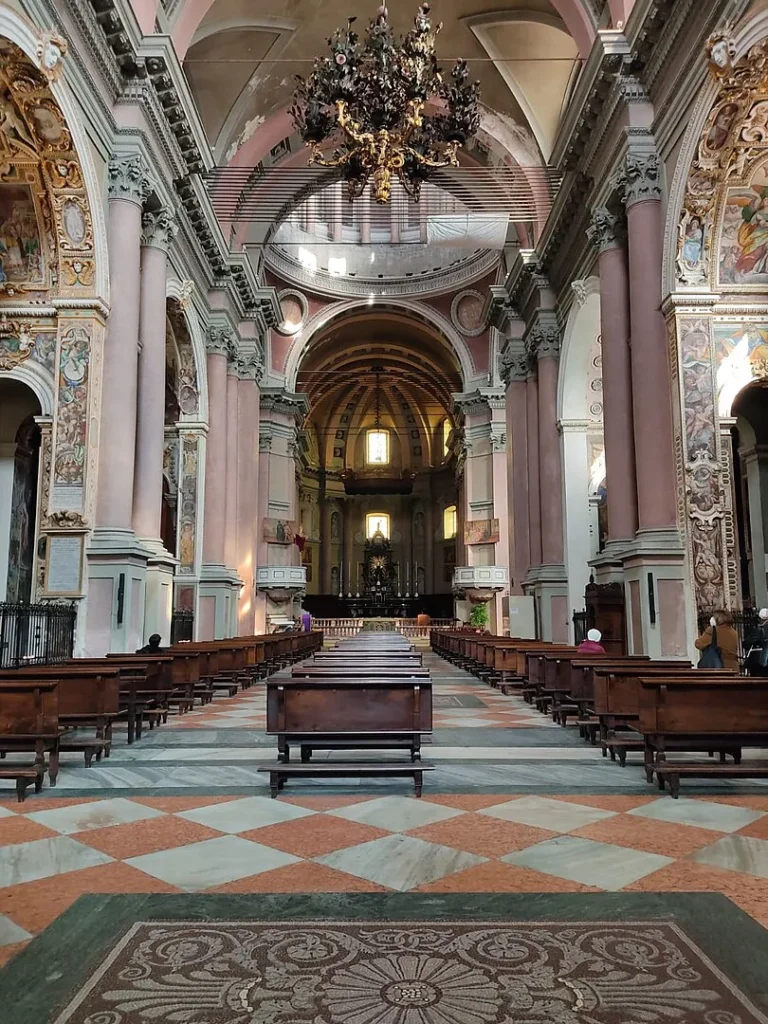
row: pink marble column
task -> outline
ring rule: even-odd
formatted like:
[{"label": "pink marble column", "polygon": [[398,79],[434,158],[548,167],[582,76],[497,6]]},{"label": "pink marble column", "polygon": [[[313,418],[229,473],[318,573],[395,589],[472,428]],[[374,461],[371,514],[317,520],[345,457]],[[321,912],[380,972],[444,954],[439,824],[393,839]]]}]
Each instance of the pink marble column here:
[{"label": "pink marble column", "polygon": [[674,461],[670,379],[665,321],[661,311],[663,238],[663,221],[658,158],[653,154],[639,155],[630,154],[625,163],[624,198],[627,209],[630,297],[632,386],[639,530],[668,530],[676,527],[676,478]]},{"label": "pink marble column", "polygon": [[140,290],[140,253],[142,222],[142,206],[151,188],[144,159],[137,155],[114,160],[109,167],[109,215],[108,228],[109,262],[113,283],[110,312],[105,342],[103,366],[96,522],[99,527],[130,531],[132,525],[136,427],[137,366]]},{"label": "pink marble column", "polygon": [[255,610],[253,597],[256,561],[254,521],[257,517],[255,480],[257,475],[258,459],[257,427],[258,415],[258,391],[250,365],[246,362],[242,366],[237,388],[238,430],[239,435],[237,456],[238,474],[237,542],[238,546],[237,570],[244,582],[238,609],[238,635],[253,635],[254,621]]},{"label": "pink marble column", "polygon": [[560,439],[557,423],[557,392],[559,335],[554,329],[543,331],[538,346],[538,386],[539,450],[541,509],[541,531],[542,565],[562,565],[564,560],[562,473],[562,461]]},{"label": "pink marble column", "polygon": [[523,593],[521,585],[530,567],[531,561],[529,528],[528,459],[528,436],[527,427],[525,367],[518,367],[517,376],[511,376],[507,392],[508,442],[508,459],[512,465],[507,467],[511,485],[511,505],[513,524],[513,552],[510,559],[510,578],[515,581],[511,586],[511,592],[517,594]]},{"label": "pink marble column", "polygon": [[630,306],[627,255],[618,218],[604,208],[596,209],[588,235],[599,250],[604,434],[608,501],[609,541],[634,539],[638,523],[632,400],[632,378],[630,360]]},{"label": "pink marble column", "polygon": [[133,528],[139,538],[159,542],[162,507],[162,489],[165,411],[166,268],[168,246],[176,231],[172,215],[166,210],[145,214],[143,220],[144,235],[141,256],[140,340],[141,344],[138,373],[138,410],[133,510]]},{"label": "pink marble column", "polygon": [[226,526],[225,554],[227,567],[236,568],[238,561],[237,531],[238,525],[238,383],[237,368],[235,362],[230,360],[227,377],[226,444],[225,454],[226,474],[225,520]]},{"label": "pink marble column", "polygon": [[227,439],[227,362],[231,344],[231,334],[226,328],[210,327],[207,341],[208,352],[207,363],[209,414],[209,428],[206,447],[205,503],[203,556],[204,562],[211,565],[224,565],[226,557],[225,541],[226,533],[226,460],[225,454]]},{"label": "pink marble column", "polygon": [[542,564],[541,513],[539,465],[539,449],[538,384],[535,372],[530,371],[528,375],[526,387],[527,467],[527,492],[528,500],[527,515],[529,527],[529,546],[530,568],[536,568]]}]

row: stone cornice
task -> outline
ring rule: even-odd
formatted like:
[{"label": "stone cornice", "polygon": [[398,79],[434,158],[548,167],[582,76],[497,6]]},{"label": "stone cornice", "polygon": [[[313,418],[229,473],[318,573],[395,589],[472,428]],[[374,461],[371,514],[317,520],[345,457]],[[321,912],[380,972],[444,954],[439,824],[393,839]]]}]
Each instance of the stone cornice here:
[{"label": "stone cornice", "polygon": [[503,331],[506,327],[509,320],[516,315],[508,294],[504,285],[492,285],[488,288],[482,314],[483,321],[498,330]]},{"label": "stone cornice", "polygon": [[297,425],[301,424],[309,411],[309,401],[307,396],[302,393],[290,392],[283,388],[266,388],[261,391],[260,402],[260,407],[262,411],[276,412],[294,419]]},{"label": "stone cornice", "polygon": [[452,405],[453,411],[465,415],[487,413],[494,409],[505,409],[506,401],[504,390],[500,388],[479,388],[469,392],[452,394]]}]

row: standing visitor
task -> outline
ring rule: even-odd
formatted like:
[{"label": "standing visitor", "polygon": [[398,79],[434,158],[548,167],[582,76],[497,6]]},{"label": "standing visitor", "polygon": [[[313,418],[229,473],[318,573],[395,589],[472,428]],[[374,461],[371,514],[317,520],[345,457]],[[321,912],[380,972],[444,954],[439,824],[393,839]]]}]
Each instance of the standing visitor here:
[{"label": "standing visitor", "polygon": [[301,627],[302,631],[307,632],[311,632],[312,622],[312,617],[310,613],[302,608],[301,615]]},{"label": "standing visitor", "polygon": [[[696,648],[704,653],[699,664],[700,668],[714,668],[721,667],[727,670],[738,670],[739,664],[738,652],[739,644],[738,635],[733,625],[733,617],[727,610],[717,610],[711,618],[709,626],[695,642]],[[720,657],[719,667],[713,652],[718,652]]]},{"label": "standing visitor", "polygon": [[748,636],[745,642],[746,657],[745,662],[748,674],[752,676],[764,677],[768,675],[768,608],[761,608],[758,614],[758,625]]}]

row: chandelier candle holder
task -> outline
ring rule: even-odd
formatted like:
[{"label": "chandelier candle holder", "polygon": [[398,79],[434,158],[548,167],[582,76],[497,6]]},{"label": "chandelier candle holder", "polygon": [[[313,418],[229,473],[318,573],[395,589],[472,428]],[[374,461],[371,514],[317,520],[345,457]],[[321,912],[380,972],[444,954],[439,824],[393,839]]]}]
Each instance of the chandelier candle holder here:
[{"label": "chandelier candle holder", "polygon": [[[435,39],[443,24],[433,29],[427,3],[420,4],[412,29],[401,39],[396,38],[389,23],[387,6],[380,6],[363,45],[353,28],[354,16],[328,40],[330,55],[315,59],[313,71],[306,79],[299,76],[291,112],[295,127],[311,151],[310,164],[336,169],[346,182],[349,200],[360,197],[370,181],[373,195],[379,204],[391,200],[393,176],[397,177],[408,194],[418,201],[422,183],[438,168],[458,165],[458,152],[475,134],[479,126],[479,84],[470,80],[466,60],[457,61],[446,80],[435,56]],[[322,148],[328,143],[335,147],[329,156]],[[425,113],[428,102],[433,105],[435,113]]]}]

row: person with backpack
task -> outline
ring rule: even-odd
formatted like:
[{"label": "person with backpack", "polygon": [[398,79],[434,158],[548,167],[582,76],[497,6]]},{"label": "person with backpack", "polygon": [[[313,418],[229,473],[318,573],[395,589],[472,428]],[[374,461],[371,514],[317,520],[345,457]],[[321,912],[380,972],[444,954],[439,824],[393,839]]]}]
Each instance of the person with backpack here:
[{"label": "person with backpack", "polygon": [[730,612],[723,610],[717,610],[711,618],[709,626],[695,642],[696,648],[702,652],[698,668],[723,668],[727,670],[739,670],[739,644],[738,635],[733,625],[733,618]]},{"label": "person with backpack", "polygon": [[768,676],[768,608],[761,608],[758,614],[758,623],[745,640],[745,648],[747,652],[745,662],[749,676],[764,677]]}]

